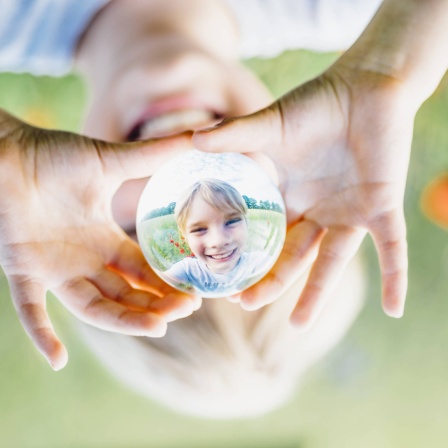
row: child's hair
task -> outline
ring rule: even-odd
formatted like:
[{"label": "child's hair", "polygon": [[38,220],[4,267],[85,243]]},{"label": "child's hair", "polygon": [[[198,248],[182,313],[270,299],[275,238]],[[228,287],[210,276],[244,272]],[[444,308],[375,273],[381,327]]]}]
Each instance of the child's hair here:
[{"label": "child's hair", "polygon": [[232,418],[249,417],[267,413],[292,398],[300,376],[314,363],[325,355],[345,334],[361,308],[364,285],[364,273],[357,258],[348,267],[340,283],[335,289],[320,317],[311,330],[305,333],[296,330],[289,322],[289,316],[302,289],[307,276],[303,275],[292,288],[274,303],[251,313],[242,310],[239,304],[231,303],[224,299],[203,300],[202,308],[189,317],[170,323],[167,334],[162,338],[134,337],[100,330],[88,325],[81,326],[86,342],[113,374],[139,394],[148,396],[179,412],[206,418]]},{"label": "child's hair", "polygon": [[232,186],[228,183],[218,179],[209,178],[200,180],[195,183],[184,193],[182,197],[177,203],[175,209],[175,216],[178,227],[182,234],[186,234],[186,223],[189,210],[193,201],[197,196],[201,197],[204,201],[217,210],[225,212],[235,212],[245,216],[247,212],[247,205],[240,193]]}]

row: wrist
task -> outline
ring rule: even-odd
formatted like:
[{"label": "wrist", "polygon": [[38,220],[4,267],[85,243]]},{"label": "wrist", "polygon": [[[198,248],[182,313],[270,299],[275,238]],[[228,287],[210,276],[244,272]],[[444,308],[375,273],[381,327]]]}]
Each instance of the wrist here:
[{"label": "wrist", "polygon": [[10,189],[17,181],[17,171],[21,166],[21,161],[19,152],[17,150],[17,145],[13,142],[21,136],[17,134],[24,125],[25,124],[0,108],[0,187],[6,197],[10,194]]},{"label": "wrist", "polygon": [[[12,134],[17,130],[22,127],[26,125],[26,124],[17,118],[6,111],[0,108],[0,139],[2,141]],[[6,145],[2,144],[0,147],[3,153],[7,149]]]},{"label": "wrist", "polygon": [[346,113],[356,112],[357,118],[364,117],[369,113],[391,117],[399,117],[403,123],[412,123],[418,110],[421,105],[409,91],[407,85],[399,80],[393,77],[374,70],[368,70],[359,65],[347,64],[343,61],[337,61],[325,74],[336,87],[341,96],[340,97]]},{"label": "wrist", "polygon": [[433,92],[448,68],[448,2],[444,0],[385,0],[366,29],[355,43],[341,58],[341,63],[359,73],[375,73],[407,90],[407,94],[416,104],[421,105]]}]

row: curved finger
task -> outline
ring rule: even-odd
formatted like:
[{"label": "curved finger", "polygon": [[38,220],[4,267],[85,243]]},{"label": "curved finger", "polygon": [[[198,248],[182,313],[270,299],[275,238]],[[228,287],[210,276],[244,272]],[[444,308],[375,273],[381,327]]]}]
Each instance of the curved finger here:
[{"label": "curved finger", "polygon": [[318,255],[314,263],[305,286],[296,306],[291,315],[291,322],[305,330],[312,325],[322,309],[326,299],[341,277],[348,263],[357,251],[365,235],[365,230],[343,227],[345,228],[331,228],[324,237],[320,246]]},{"label": "curved finger", "polygon": [[55,293],[68,309],[77,317],[84,322],[101,329],[108,331],[112,331],[127,335],[157,337],[161,337],[166,333],[167,325],[165,320],[155,312],[135,310],[108,298],[103,295],[100,289],[87,279],[78,277],[55,289]]},{"label": "curved finger", "polygon": [[402,210],[393,210],[379,217],[372,222],[369,229],[378,252],[382,281],[382,303],[384,312],[389,316],[398,318],[403,315],[407,289],[407,275],[408,263],[405,219]]},{"label": "curved finger", "polygon": [[275,103],[269,107],[247,116],[227,119],[214,127],[198,131],[193,134],[193,142],[196,147],[201,150],[211,152],[237,152],[242,153],[264,151],[268,152],[281,146],[282,140],[282,123],[281,116]]},{"label": "curved finger", "polygon": [[288,230],[282,252],[273,267],[262,280],[241,294],[241,304],[244,309],[249,310],[255,310],[274,301],[284,293],[311,264],[314,260],[317,249],[325,231],[324,229],[314,222],[310,221],[304,221],[295,225]]},{"label": "curved finger", "polygon": [[145,140],[129,143],[109,143],[97,140],[93,141],[104,165],[106,174],[117,176],[121,182],[125,180],[147,177],[151,175],[155,172],[165,163],[173,157],[184,152],[194,148],[191,140],[192,132],[185,132],[175,136],[163,138]]},{"label": "curved finger", "polygon": [[151,268],[144,257],[140,248],[136,243],[126,236],[125,236],[117,246],[113,248],[114,252],[112,253],[111,258],[108,262],[108,266],[112,269],[118,272],[138,288],[147,290],[162,297],[169,287]]},{"label": "curved finger", "polygon": [[106,269],[103,269],[97,272],[95,276],[89,279],[99,290],[103,296],[123,305],[134,311],[151,312],[158,314],[168,322],[182,318],[190,315],[201,306],[201,297],[193,296],[178,291],[168,286],[166,294],[162,297],[134,288],[124,279],[119,275]]},{"label": "curved finger", "polygon": [[230,296],[226,297],[226,300],[231,303],[240,303],[241,301],[241,295],[240,293]]},{"label": "curved finger", "polygon": [[201,307],[202,303],[202,298],[199,296],[192,296],[173,289],[171,293],[169,293],[162,297],[158,297],[152,302],[150,307],[151,311],[161,315],[168,323],[188,316]]},{"label": "curved finger", "polygon": [[66,349],[57,336],[52,325],[48,314],[46,310],[46,290],[43,284],[36,280],[32,280],[19,276],[10,276],[8,278],[12,300],[17,312],[20,322],[35,346],[43,355],[54,370],[60,370],[67,364],[68,356]]}]

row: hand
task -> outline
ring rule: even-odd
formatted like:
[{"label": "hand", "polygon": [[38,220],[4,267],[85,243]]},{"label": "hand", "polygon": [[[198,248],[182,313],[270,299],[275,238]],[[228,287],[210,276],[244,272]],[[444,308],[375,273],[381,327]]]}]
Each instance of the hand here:
[{"label": "hand", "polygon": [[186,316],[200,306],[200,299],[177,292],[156,276],[146,262],[137,244],[128,237],[112,219],[110,204],[114,193],[124,180],[151,175],[163,162],[179,152],[191,147],[190,135],[184,134],[174,138],[123,144],[112,144],[64,132],[42,130],[25,124],[0,110],[0,263],[8,280],[12,299],[24,329],[55,370],[62,368],[67,363],[67,352],[55,334],[46,309],[46,290],[52,291],[69,311],[83,321],[102,329],[130,335],[163,336],[169,321]]},{"label": "hand", "polygon": [[256,309],[277,299],[312,264],[306,285],[291,316],[292,322],[306,328],[315,320],[327,297],[341,276],[349,260],[354,256],[367,232],[372,236],[379,255],[383,286],[383,309],[390,316],[399,317],[403,313],[407,284],[407,251],[405,222],[403,212],[403,200],[416,108],[408,100],[399,82],[380,73],[355,71],[336,64],[323,75],[293,90],[267,108],[249,116],[229,119],[211,129],[197,132],[192,139],[198,149],[208,151],[264,152],[271,158],[277,169],[287,209],[288,231],[284,248],[276,264],[264,279],[241,294],[241,304],[247,309]]}]

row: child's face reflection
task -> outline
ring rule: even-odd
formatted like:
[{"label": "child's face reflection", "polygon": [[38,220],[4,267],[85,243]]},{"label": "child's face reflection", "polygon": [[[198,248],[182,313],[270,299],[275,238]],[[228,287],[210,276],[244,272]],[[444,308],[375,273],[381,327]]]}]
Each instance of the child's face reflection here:
[{"label": "child's face reflection", "polygon": [[[167,136],[189,129],[196,129],[214,124],[227,116],[245,115],[267,106],[272,100],[270,94],[258,79],[243,65],[237,61],[238,46],[231,37],[225,38],[232,28],[232,19],[222,25],[223,16],[219,14],[207,15],[208,8],[218,7],[220,2],[201,2],[192,9],[184,2],[140,2],[111,2],[101,20],[97,21],[92,32],[84,39],[80,58],[90,86],[90,105],[83,130],[88,136],[110,141],[122,141]],[[136,205],[147,180],[130,180],[121,186],[114,198],[112,206],[113,215],[118,224],[128,231],[134,230]],[[222,44],[226,44],[226,57],[222,53],[220,44],[206,45],[209,51],[204,51],[204,45],[210,41],[210,31],[219,36]],[[175,5],[181,6],[189,17],[180,19],[177,14],[169,15],[168,10],[176,9]],[[116,32],[116,25],[124,21],[123,28]],[[184,37],[187,32],[193,31],[193,38]],[[230,41],[234,58],[230,55]]]},{"label": "child's face reflection", "polygon": [[187,241],[192,251],[199,261],[203,263],[213,272],[219,274],[224,274],[228,273],[234,269],[246,247],[248,236],[247,222],[244,215],[236,211],[221,211],[215,208],[210,205],[200,197],[196,197],[192,202],[187,216],[185,229]]}]

